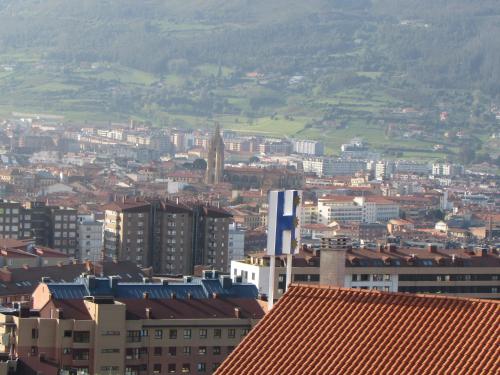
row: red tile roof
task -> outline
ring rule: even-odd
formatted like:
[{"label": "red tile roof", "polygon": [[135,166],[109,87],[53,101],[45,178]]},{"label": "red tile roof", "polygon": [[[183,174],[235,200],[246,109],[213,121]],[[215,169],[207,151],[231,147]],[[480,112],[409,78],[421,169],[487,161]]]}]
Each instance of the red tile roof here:
[{"label": "red tile roof", "polygon": [[500,316],[500,301],[494,301],[410,294],[315,286],[292,285],[286,294],[223,363],[215,375],[276,374],[460,374],[499,374],[500,350],[498,344]]}]

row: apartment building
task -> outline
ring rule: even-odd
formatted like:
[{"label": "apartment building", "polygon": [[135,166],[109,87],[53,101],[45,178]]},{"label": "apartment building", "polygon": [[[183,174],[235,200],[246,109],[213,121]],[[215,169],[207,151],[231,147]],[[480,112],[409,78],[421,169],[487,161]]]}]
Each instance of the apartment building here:
[{"label": "apartment building", "polygon": [[[264,311],[256,299],[256,291],[253,285],[244,284],[234,285],[230,278],[221,279],[208,277],[198,283],[164,284],[127,284],[122,288],[116,279],[85,277],[86,283],[79,284],[68,284],[42,283],[33,294],[34,311],[22,306],[16,311],[0,313],[0,334],[9,339],[2,341],[3,351],[12,353],[29,368],[47,375],[59,375],[63,371],[77,370],[79,374],[119,375],[174,374],[211,374],[258,321],[263,317]],[[204,292],[204,282],[216,288],[214,294]],[[99,290],[115,292],[106,296],[95,293]],[[135,292],[140,293],[138,297],[130,297]]]},{"label": "apartment building", "polygon": [[293,140],[293,152],[299,154],[304,154],[308,155],[319,156],[323,155],[324,151],[324,144],[318,141],[308,140]]},{"label": "apartment building", "polygon": [[24,205],[18,202],[13,202],[0,200],[0,237],[14,239],[33,239],[37,245],[47,246],[62,251],[68,255],[74,257],[79,257],[76,241],[76,235],[77,211],[73,209],[63,207],[46,205],[44,202],[26,202]]},{"label": "apartment building", "polygon": [[96,220],[94,214],[84,214],[78,215],[77,228],[77,241],[80,260],[99,261],[102,257],[102,253],[103,223]]},{"label": "apartment building", "polygon": [[361,222],[365,223],[386,222],[391,219],[399,218],[399,205],[389,199],[379,196],[356,197],[346,196],[331,196],[322,197],[318,199],[318,222],[327,225],[334,221],[342,223],[349,222]]},{"label": "apartment building", "polygon": [[330,224],[332,221],[343,222],[363,222],[363,207],[350,196],[325,196],[318,199],[317,207],[318,217],[318,223],[326,225]]},{"label": "apartment building", "polygon": [[462,175],[464,172],[464,167],[461,165],[446,163],[433,163],[432,166],[432,175],[437,176],[456,177]]},{"label": "apartment building", "polygon": [[167,202],[159,202],[156,210],[155,221],[153,261],[153,267],[156,273],[173,275],[191,273],[191,269],[193,261],[192,247],[193,235],[192,231],[193,225],[193,216],[190,208],[181,204],[165,201]]},{"label": "apartment building", "polygon": [[[457,296],[496,299],[500,298],[500,260],[497,249],[478,248],[474,251],[466,251],[462,249],[439,249],[434,245],[430,245],[426,248],[399,247],[394,244],[386,244],[374,250],[347,248],[345,254],[344,287],[398,292],[448,294]],[[269,257],[262,253],[248,256],[245,260],[231,262],[231,276],[241,276],[242,280],[256,285],[260,293],[267,294],[269,289]],[[293,259],[292,282],[318,284],[321,276],[321,251],[303,252]],[[286,282],[286,268],[284,259],[278,259],[275,275],[275,296],[279,297],[284,293]]]},{"label": "apartment building", "polygon": [[329,176],[345,176],[354,175],[358,172],[366,170],[366,162],[359,160],[338,159],[329,157],[306,157],[302,159],[303,169],[305,173],[315,173],[318,177]]},{"label": "apartment building", "polygon": [[141,202],[124,200],[111,203],[105,206],[104,237],[103,244],[105,255],[108,259],[129,260],[134,261],[143,266],[152,266],[155,273],[160,274],[192,274],[196,265],[207,265],[219,270],[225,270],[229,269],[228,233],[231,215],[224,210],[199,204],[187,206],[178,202],[162,201]]},{"label": "apartment building", "polygon": [[300,221],[301,225],[314,224],[316,224],[318,219],[318,207],[316,203],[312,201],[305,201],[302,205],[301,210],[301,214]]},{"label": "apartment building", "polygon": [[105,212],[103,241],[104,255],[109,259],[124,260],[136,262],[141,265],[148,266],[151,264],[151,256],[150,245],[152,228],[151,227],[151,205],[145,202],[127,201],[126,200],[113,202],[103,207]]},{"label": "apartment building", "polygon": [[67,254],[77,259],[81,258],[77,247],[77,211],[73,209],[62,207],[50,207],[48,216],[51,230],[49,240],[49,247],[62,251]]},{"label": "apartment building", "polygon": [[228,270],[229,272],[230,262],[233,260],[237,260],[244,259],[245,255],[244,249],[245,247],[245,236],[246,230],[240,227],[235,223],[231,223],[229,227],[228,238],[228,259],[229,265]]},{"label": "apartment building", "polygon": [[231,222],[231,215],[223,209],[198,205],[193,208],[193,249],[194,261],[193,265],[207,265],[218,270],[228,270],[230,265],[228,244],[229,234],[229,226]]}]

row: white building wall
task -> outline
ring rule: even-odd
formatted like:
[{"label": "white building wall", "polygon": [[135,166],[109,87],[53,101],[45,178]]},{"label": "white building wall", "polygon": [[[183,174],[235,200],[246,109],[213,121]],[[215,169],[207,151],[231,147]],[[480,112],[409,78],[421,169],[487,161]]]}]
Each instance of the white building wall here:
[{"label": "white building wall", "polygon": [[269,291],[269,267],[262,266],[249,264],[239,261],[231,261],[231,276],[242,276],[242,281],[250,283],[255,285],[258,289],[259,293],[268,295]]},{"label": "white building wall", "polygon": [[80,260],[84,260],[87,259],[93,261],[97,261],[101,259],[101,255],[103,240],[103,223],[99,221],[96,221],[93,215],[79,215],[77,223],[78,248],[80,256]]},{"label": "white building wall", "polygon": [[234,260],[242,260],[245,256],[244,252],[245,236],[245,230],[236,227],[234,223],[229,226],[228,239],[228,265]]}]

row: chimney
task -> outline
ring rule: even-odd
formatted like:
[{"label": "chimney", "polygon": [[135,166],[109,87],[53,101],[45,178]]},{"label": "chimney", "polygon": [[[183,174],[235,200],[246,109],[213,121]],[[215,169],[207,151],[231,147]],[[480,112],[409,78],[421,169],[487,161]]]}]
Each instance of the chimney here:
[{"label": "chimney", "polygon": [[29,265],[27,264],[23,264],[23,269],[28,270],[29,270]]},{"label": "chimney", "polygon": [[428,252],[431,253],[437,253],[437,245],[435,244],[428,244],[427,249],[428,247]]},{"label": "chimney", "polygon": [[162,280],[162,285],[164,286],[168,286],[169,285],[169,281],[167,280]]},{"label": "chimney", "polygon": [[488,254],[488,248],[484,247],[476,247],[474,250],[474,252],[475,256],[486,257]]},{"label": "chimney", "polygon": [[30,307],[26,304],[21,303],[19,306],[19,316],[20,318],[24,318],[29,317],[30,311]]},{"label": "chimney", "polygon": [[192,293],[190,292],[187,293],[187,298],[188,300],[192,300]]},{"label": "chimney", "polygon": [[238,307],[236,307],[234,308],[235,316],[238,319],[242,318],[241,317],[241,309]]},{"label": "chimney", "polygon": [[173,292],[170,294],[171,298],[172,299],[176,299],[177,297],[176,298],[176,294],[177,293]]},{"label": "chimney", "polygon": [[4,266],[6,267],[1,268],[0,271],[0,280],[4,282],[11,282],[12,278],[12,274],[8,267]]},{"label": "chimney", "polygon": [[389,243],[387,246],[389,252],[391,253],[395,253],[397,249],[397,245],[394,243]]},{"label": "chimney", "polygon": [[346,268],[345,264],[346,260],[346,253],[351,244],[350,238],[343,236],[336,236],[329,238],[323,238],[321,241],[320,264],[320,285],[327,285],[339,287],[343,287],[345,278]]},{"label": "chimney", "polygon": [[225,289],[231,289],[232,285],[232,280],[230,276],[226,275],[222,276],[221,276],[220,280],[222,288]]},{"label": "chimney", "polygon": [[381,243],[378,243],[377,246],[377,251],[380,253],[384,253],[385,249],[385,245]]},{"label": "chimney", "polygon": [[110,282],[110,286],[112,290],[115,290],[118,285],[120,278],[119,276],[110,276],[109,278]]},{"label": "chimney", "polygon": [[144,292],[143,295],[143,299],[147,299],[145,300],[149,299],[149,293],[148,292]]},{"label": "chimney", "polygon": [[214,292],[213,294],[212,292],[212,298],[214,299],[218,299],[219,297],[218,293]]},{"label": "chimney", "polygon": [[145,310],[146,319],[152,319],[152,309],[148,307]]},{"label": "chimney", "polygon": [[55,317],[57,319],[63,319],[64,316],[63,311],[61,308],[57,308],[56,310]]}]

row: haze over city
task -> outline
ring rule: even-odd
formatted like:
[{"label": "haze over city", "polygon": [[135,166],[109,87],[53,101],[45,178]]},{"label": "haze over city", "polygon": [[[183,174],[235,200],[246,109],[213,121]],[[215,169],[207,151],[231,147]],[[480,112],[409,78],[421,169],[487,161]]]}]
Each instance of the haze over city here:
[{"label": "haze over city", "polygon": [[377,374],[498,373],[500,205],[500,3],[495,0],[234,0],[134,1],[0,0],[0,347],[0,375],[293,374]]}]

